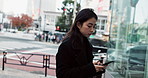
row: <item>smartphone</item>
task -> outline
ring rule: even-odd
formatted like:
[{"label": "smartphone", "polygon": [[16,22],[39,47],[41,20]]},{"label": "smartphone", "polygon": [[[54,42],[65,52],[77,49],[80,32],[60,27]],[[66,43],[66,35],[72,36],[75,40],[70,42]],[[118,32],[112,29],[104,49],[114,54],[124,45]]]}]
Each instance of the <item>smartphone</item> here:
[{"label": "smartphone", "polygon": [[114,62],[115,61],[109,61],[105,63],[102,65],[107,65]]}]

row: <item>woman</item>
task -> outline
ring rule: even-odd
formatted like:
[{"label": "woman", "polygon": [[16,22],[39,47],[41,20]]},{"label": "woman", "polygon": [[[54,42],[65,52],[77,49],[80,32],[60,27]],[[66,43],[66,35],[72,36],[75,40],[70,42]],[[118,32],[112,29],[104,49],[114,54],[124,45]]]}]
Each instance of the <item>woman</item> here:
[{"label": "woman", "polygon": [[57,78],[92,78],[96,75],[100,76],[96,78],[101,78],[101,74],[103,73],[105,66],[97,65],[101,63],[97,62],[93,62],[92,47],[92,46],[89,42],[87,38],[93,33],[96,23],[97,19],[97,15],[94,13],[92,9],[82,9],[77,15],[75,19],[74,23],[61,44],[59,47],[58,52],[56,55],[56,74]]}]

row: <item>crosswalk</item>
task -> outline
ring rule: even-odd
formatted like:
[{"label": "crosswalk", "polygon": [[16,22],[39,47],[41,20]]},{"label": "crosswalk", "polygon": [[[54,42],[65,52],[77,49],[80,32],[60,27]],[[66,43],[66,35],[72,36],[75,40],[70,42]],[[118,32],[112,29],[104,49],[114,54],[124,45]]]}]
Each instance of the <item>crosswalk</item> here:
[{"label": "crosswalk", "polygon": [[[5,42],[7,41],[1,41],[0,44],[0,51],[2,52],[3,51],[12,50],[23,49],[27,49],[32,48],[37,52],[46,52],[46,53],[55,55],[58,49],[59,48],[57,48],[43,47],[46,45],[37,44],[39,45],[31,43],[19,42],[11,41],[13,42],[9,41]],[[31,51],[30,50],[30,52],[31,52]]]},{"label": "crosswalk", "polygon": [[29,43],[25,43],[21,42],[22,43],[18,42],[14,42],[12,41],[13,42],[9,41],[6,42],[5,40],[4,42],[0,42],[0,49],[1,51],[10,50],[20,49],[25,48],[31,48],[35,47],[33,48],[38,47],[42,47],[42,45],[37,45]]}]

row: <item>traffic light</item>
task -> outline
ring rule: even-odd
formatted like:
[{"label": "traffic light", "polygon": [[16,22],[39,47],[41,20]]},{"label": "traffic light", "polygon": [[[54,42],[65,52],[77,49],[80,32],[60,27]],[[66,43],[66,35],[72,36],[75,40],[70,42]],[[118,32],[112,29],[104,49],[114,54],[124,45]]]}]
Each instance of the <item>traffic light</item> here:
[{"label": "traffic light", "polygon": [[63,9],[63,11],[66,11],[68,9]]},{"label": "traffic light", "polygon": [[56,31],[60,31],[60,26],[56,26]]}]

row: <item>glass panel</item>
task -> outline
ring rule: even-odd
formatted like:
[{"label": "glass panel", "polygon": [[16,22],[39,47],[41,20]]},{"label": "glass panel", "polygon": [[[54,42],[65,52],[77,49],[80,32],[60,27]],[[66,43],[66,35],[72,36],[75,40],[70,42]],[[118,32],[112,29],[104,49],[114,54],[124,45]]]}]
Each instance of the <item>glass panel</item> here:
[{"label": "glass panel", "polygon": [[116,62],[110,65],[109,65],[107,69],[109,73],[114,77],[112,78],[148,78],[148,62],[147,64],[148,56],[148,8],[147,10],[148,4],[147,6],[148,0],[112,0],[111,13],[112,20],[110,34],[110,43],[115,47],[110,47],[108,50],[108,57],[107,61],[111,61],[113,60]]}]

